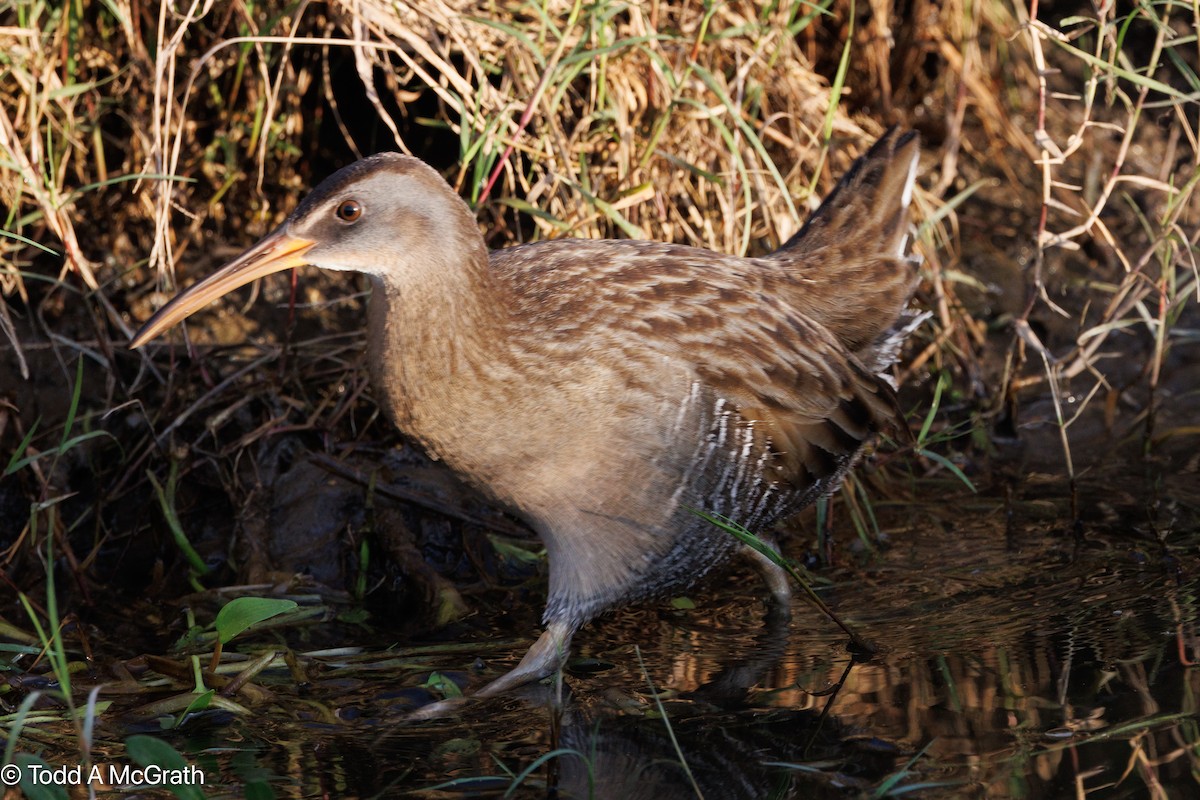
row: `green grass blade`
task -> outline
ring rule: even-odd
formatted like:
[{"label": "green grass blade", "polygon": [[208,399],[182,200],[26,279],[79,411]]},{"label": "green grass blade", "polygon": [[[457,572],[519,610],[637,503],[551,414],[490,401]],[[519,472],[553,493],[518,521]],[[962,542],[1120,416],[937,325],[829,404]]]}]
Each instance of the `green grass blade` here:
[{"label": "green grass blade", "polygon": [[189,564],[196,573],[203,575],[209,572],[209,567],[190,543],[182,527],[173,502],[173,482],[174,474],[177,469],[177,463],[172,463],[172,475],[168,480],[169,493],[172,497],[168,497],[168,490],[165,490],[151,471],[146,472],[158,499],[160,506],[176,544],[180,548]]},{"label": "green grass blade", "polygon": [[72,391],[72,396],[63,428],[63,432],[59,447],[59,453],[63,452],[66,443],[75,420],[81,396],[83,380],[83,358],[79,357],[77,361],[76,375]]},{"label": "green grass blade", "polygon": [[948,470],[973,492],[977,493],[978,490],[970,479],[963,473],[961,469],[944,456],[922,448],[918,448],[915,452],[920,455],[936,462],[944,467]]}]

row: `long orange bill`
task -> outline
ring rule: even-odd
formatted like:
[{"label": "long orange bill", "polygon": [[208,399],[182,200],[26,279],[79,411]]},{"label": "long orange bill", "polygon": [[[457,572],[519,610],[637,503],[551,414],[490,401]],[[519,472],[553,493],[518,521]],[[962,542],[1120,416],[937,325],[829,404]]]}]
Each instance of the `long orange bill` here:
[{"label": "long orange bill", "polygon": [[258,278],[287,269],[307,265],[305,254],[316,242],[293,236],[279,229],[269,235],[238,257],[186,291],[178,295],[161,308],[144,324],[131,341],[130,348],[137,348],[218,298]]}]

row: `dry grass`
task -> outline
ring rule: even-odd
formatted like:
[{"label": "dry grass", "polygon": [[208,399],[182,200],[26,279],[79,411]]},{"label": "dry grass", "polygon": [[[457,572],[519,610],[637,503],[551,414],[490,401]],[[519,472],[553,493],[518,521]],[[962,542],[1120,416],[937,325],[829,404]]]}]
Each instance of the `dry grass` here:
[{"label": "dry grass", "polygon": [[[1122,18],[1111,4],[1092,17],[1030,20],[1038,5],[916,1],[898,18],[885,3],[533,3],[436,0],[268,4],[141,4],[112,0],[99,5],[23,3],[0,6],[0,229],[0,466],[10,466],[0,484],[0,569],[13,586],[37,588],[46,536],[53,535],[82,593],[108,577],[95,569],[105,551],[167,527],[145,473],[205,476],[238,507],[254,487],[244,468],[262,442],[284,428],[319,434],[327,444],[390,436],[356,401],[366,390],[354,334],[288,338],[188,386],[173,359],[129,354],[125,342],[180,274],[190,277],[210,267],[219,244],[245,245],[279,221],[316,180],[357,155],[380,149],[404,149],[432,161],[474,205],[493,247],[547,237],[639,237],[685,242],[729,253],[761,253],[787,238],[853,155],[891,122],[919,128],[924,138],[920,246],[926,262],[921,296],[935,322],[919,334],[902,372],[916,386],[952,381],[931,435],[966,424],[982,435],[939,447],[945,461],[921,459],[917,470],[937,471],[985,453],[992,425],[1015,425],[1022,405],[1049,396],[1061,434],[1066,473],[1076,475],[1070,426],[1098,402],[1111,430],[1140,430],[1144,449],[1196,431],[1155,425],[1171,347],[1194,347],[1200,166],[1195,5],[1141,5]],[[223,325],[200,334],[214,341],[242,341],[246,332]],[[80,502],[79,465],[98,471]],[[81,381],[85,389],[75,405],[63,400]],[[129,501],[154,511],[129,516]]]}]

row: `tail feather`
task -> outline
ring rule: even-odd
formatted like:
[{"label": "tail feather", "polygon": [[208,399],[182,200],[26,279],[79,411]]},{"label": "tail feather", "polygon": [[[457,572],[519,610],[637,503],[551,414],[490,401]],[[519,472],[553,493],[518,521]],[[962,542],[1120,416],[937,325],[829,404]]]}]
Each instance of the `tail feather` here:
[{"label": "tail feather", "polygon": [[796,273],[795,295],[788,300],[827,327],[850,351],[862,355],[865,363],[878,360],[874,350],[895,326],[915,287],[917,261],[906,254],[909,227],[907,210],[912,198],[919,153],[919,138],[915,132],[891,128],[852,166],[796,235],[769,257]]},{"label": "tail feather", "polygon": [[866,254],[886,254],[898,258],[903,257],[907,238],[907,209],[910,204],[916,175],[919,138],[915,130],[902,133],[893,126],[864,155],[857,159],[797,234],[776,251],[776,255],[810,253],[831,245],[843,245],[856,240],[869,247]]}]

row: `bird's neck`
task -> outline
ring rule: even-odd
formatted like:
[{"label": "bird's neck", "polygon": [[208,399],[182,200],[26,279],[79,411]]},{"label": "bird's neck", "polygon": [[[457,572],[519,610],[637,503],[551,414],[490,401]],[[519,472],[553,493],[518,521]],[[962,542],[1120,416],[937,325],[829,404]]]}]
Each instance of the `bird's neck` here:
[{"label": "bird's neck", "polygon": [[421,274],[428,278],[418,285],[396,285],[383,276],[372,276],[372,293],[368,308],[368,354],[372,382],[382,405],[399,428],[419,438],[425,438],[422,422],[429,409],[453,407],[459,398],[472,395],[469,384],[478,378],[478,367],[492,360],[505,341],[511,307],[503,287],[488,267],[487,253],[481,241],[464,260],[461,252],[430,256]]}]

